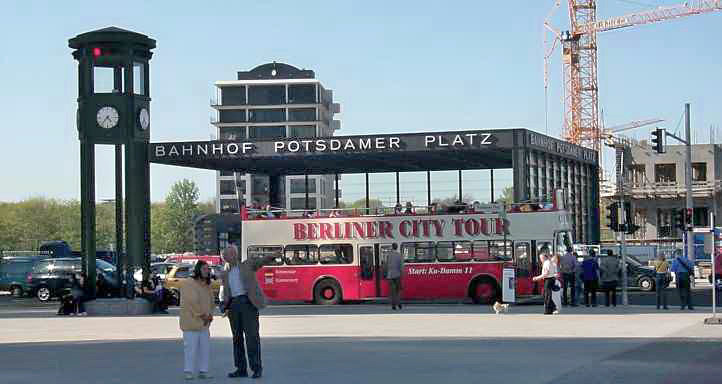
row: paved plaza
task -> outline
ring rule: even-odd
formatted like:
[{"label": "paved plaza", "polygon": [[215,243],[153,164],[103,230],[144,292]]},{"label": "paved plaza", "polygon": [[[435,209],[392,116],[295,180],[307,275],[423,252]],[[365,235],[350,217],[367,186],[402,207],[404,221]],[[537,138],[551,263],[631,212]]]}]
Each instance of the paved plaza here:
[{"label": "paved plaza", "polygon": [[[470,305],[409,305],[401,312],[392,312],[387,306],[359,304],[325,307],[308,305],[274,306],[263,312],[261,323],[265,383],[472,383],[476,382],[533,383],[676,383],[694,380],[699,383],[718,382],[722,376],[722,326],[706,326],[702,324],[709,310],[659,312],[649,307],[633,306],[626,308],[572,308],[557,316],[540,316],[541,306],[514,306],[509,314],[494,315],[489,308]],[[49,316],[37,309],[0,319],[0,383],[182,383],[182,344],[175,310],[168,316],[62,318]],[[218,316],[212,327],[211,371],[217,378],[205,382],[235,382],[224,375],[232,369],[230,329],[226,320]]]}]

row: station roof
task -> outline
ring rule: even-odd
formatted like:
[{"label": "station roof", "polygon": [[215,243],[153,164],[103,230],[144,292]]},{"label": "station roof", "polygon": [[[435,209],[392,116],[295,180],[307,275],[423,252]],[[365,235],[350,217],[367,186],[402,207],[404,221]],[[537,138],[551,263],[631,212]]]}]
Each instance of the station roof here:
[{"label": "station roof", "polygon": [[277,175],[369,173],[512,168],[513,153],[522,154],[530,150],[548,153],[582,163],[597,165],[597,156],[595,151],[572,144],[522,128],[501,129],[372,135],[235,141],[201,141],[149,143],[149,158],[152,163],[219,170]]}]

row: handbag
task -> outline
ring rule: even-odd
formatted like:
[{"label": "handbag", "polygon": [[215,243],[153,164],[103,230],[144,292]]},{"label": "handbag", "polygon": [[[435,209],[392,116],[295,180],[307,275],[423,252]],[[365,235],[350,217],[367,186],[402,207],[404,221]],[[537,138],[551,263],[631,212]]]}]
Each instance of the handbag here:
[{"label": "handbag", "polygon": [[552,285],[552,290],[553,292],[557,292],[561,290],[561,285],[560,285],[558,280],[555,280],[555,282],[553,286]]}]

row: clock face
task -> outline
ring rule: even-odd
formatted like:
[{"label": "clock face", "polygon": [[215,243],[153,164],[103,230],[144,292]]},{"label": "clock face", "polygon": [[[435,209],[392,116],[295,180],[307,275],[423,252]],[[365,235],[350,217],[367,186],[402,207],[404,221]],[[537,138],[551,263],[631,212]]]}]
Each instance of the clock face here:
[{"label": "clock face", "polygon": [[149,113],[147,109],[145,108],[141,108],[138,115],[138,122],[142,130],[147,130],[149,126]]},{"label": "clock face", "polygon": [[119,120],[118,111],[114,107],[106,106],[99,109],[96,116],[96,120],[99,126],[103,128],[108,129],[115,127]]}]

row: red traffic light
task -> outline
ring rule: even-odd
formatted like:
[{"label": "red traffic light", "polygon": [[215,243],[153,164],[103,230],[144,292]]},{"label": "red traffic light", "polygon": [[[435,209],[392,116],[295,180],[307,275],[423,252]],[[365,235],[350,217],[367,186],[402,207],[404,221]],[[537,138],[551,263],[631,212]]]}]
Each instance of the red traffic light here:
[{"label": "red traffic light", "polygon": [[102,51],[101,48],[96,47],[92,49],[92,52],[93,56],[97,58],[98,57],[102,55]]}]

